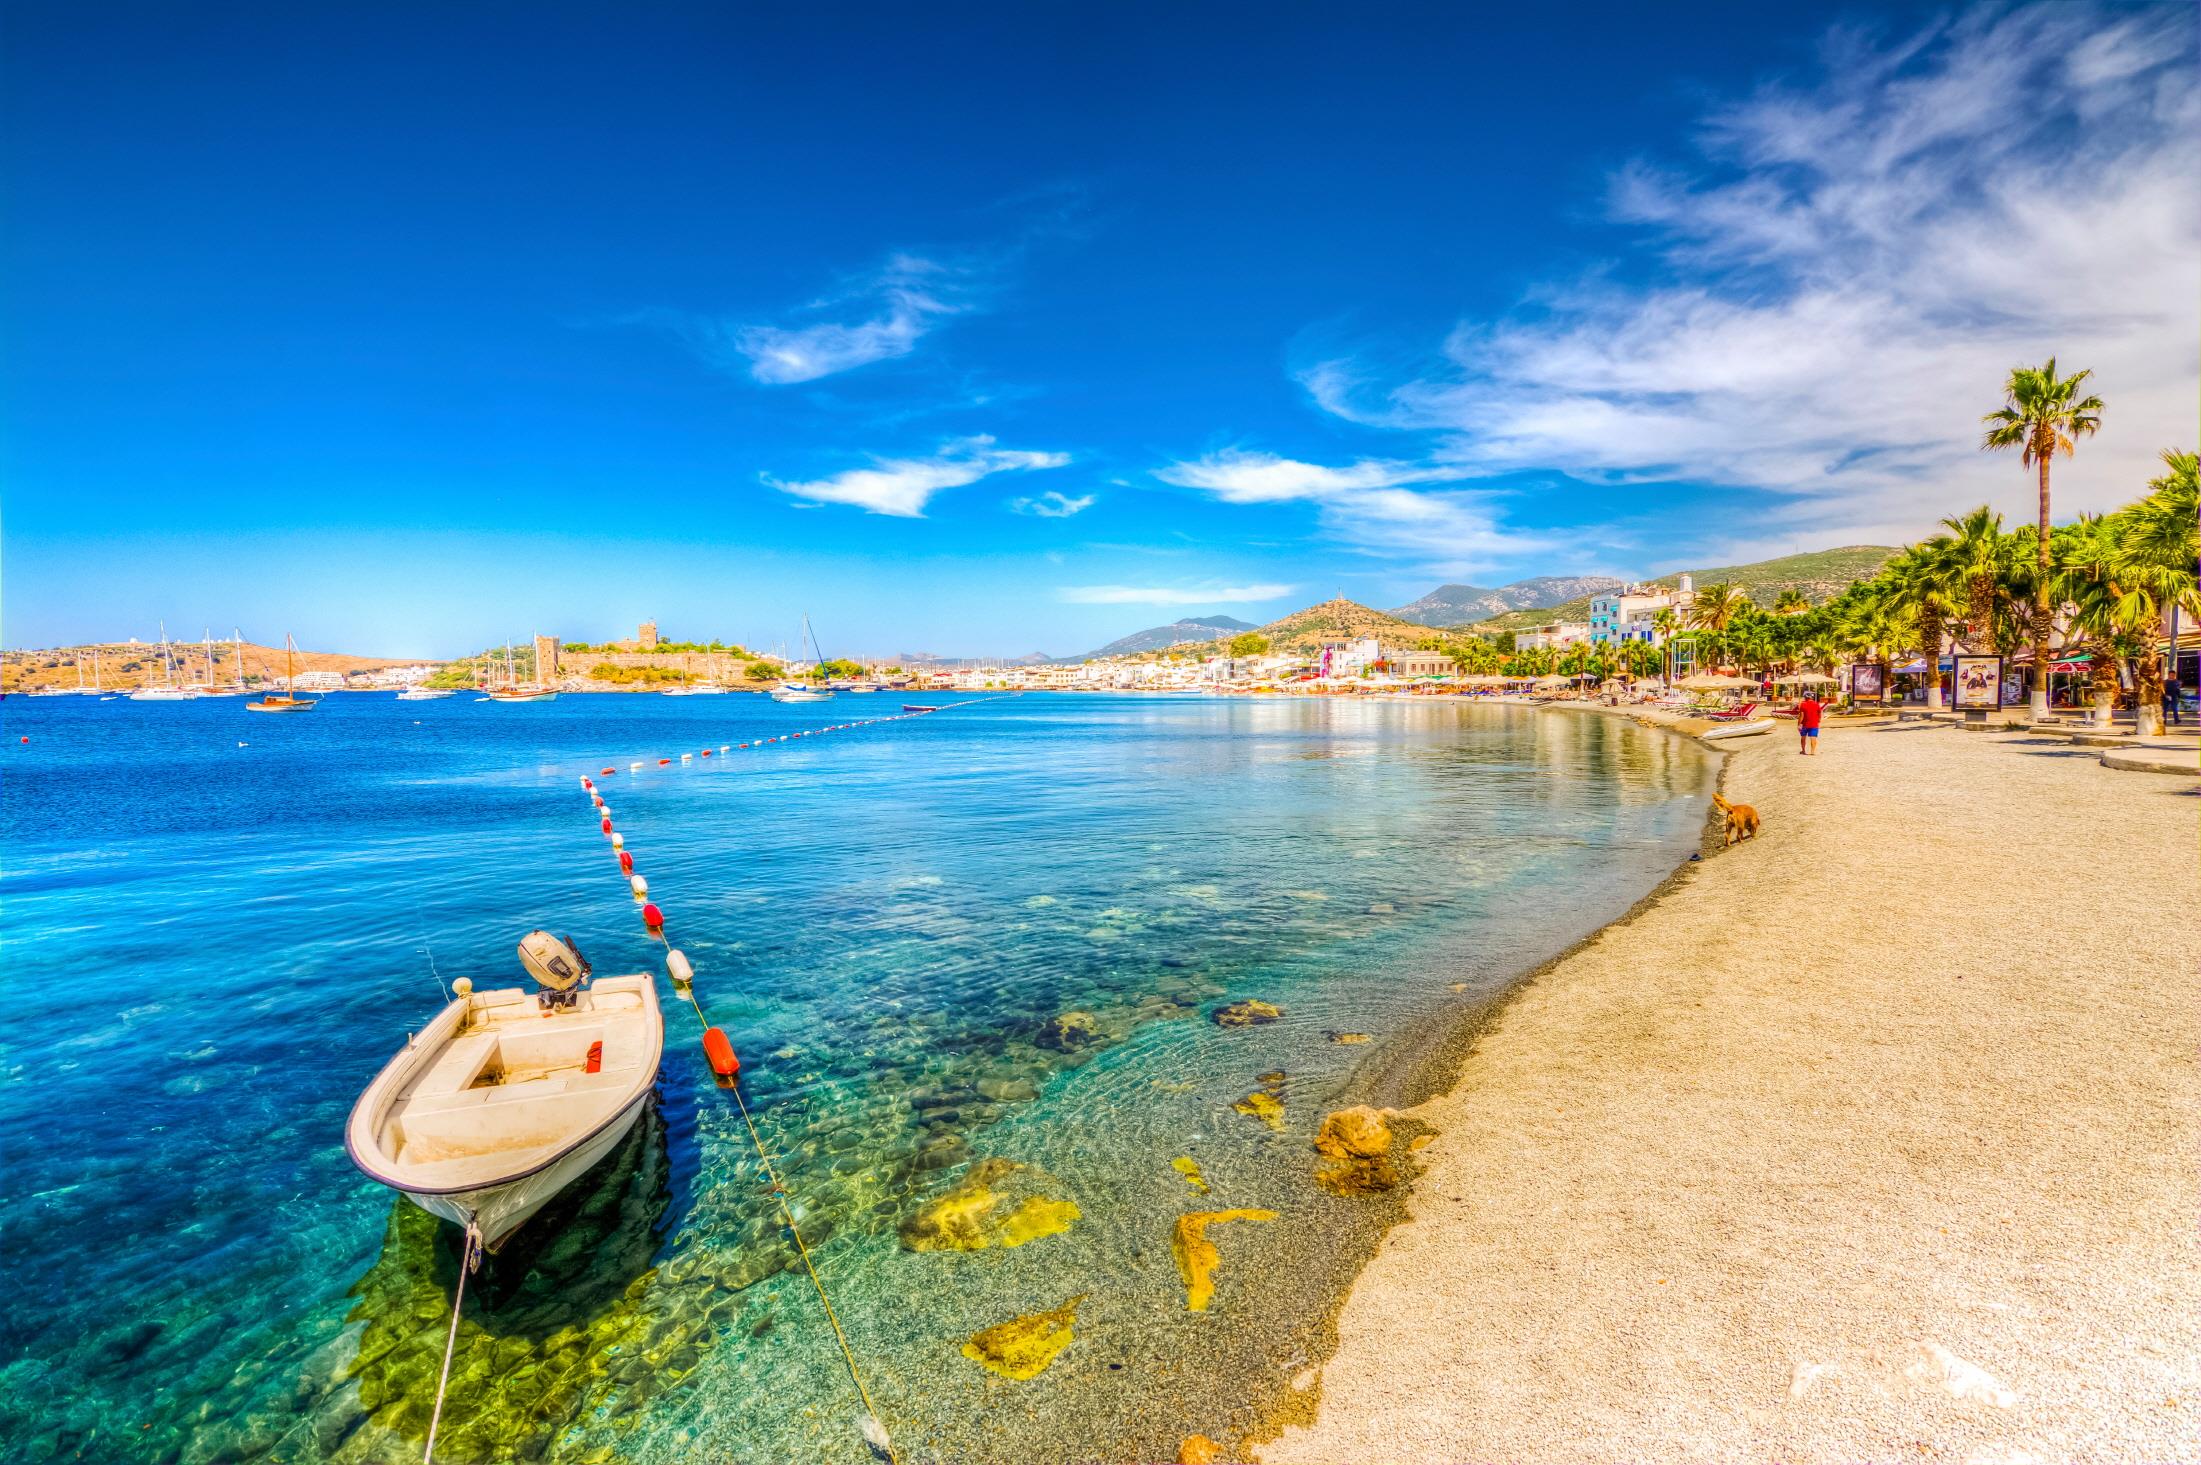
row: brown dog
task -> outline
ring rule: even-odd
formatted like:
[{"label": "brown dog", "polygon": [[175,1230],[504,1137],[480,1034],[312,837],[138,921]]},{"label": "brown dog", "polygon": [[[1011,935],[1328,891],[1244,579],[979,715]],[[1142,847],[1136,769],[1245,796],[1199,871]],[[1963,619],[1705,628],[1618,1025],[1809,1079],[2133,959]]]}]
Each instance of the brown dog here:
[{"label": "brown dog", "polygon": [[1725,836],[1722,847],[1730,846],[1741,839],[1754,838],[1759,831],[1761,821],[1759,813],[1753,806],[1729,802],[1724,796],[1715,794],[1713,804],[1725,813]]}]

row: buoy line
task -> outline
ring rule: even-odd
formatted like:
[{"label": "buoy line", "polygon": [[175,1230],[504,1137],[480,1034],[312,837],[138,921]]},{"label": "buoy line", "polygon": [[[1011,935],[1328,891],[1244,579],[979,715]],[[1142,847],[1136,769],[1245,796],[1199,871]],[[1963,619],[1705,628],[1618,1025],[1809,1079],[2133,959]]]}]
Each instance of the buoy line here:
[{"label": "buoy line", "polygon": [[[936,712],[953,710],[999,699],[995,697],[982,697],[921,710],[797,730],[743,742],[706,746],[696,751],[629,761],[624,770],[631,774],[644,773],[653,767],[662,768],[693,763],[697,757],[706,758],[743,751],[754,751],[804,738],[853,730],[926,716]],[[613,777],[621,771],[617,764],[606,764],[598,769],[596,777]]]},{"label": "buoy line", "polygon": [[665,946],[665,968],[677,994],[688,1000],[702,1028],[702,1047],[719,1087],[733,1094],[776,1203],[842,1351],[845,1364],[866,1413],[860,1430],[867,1442],[884,1453],[892,1465],[899,1465],[898,1455],[868,1391],[852,1349],[792,1211],[785,1186],[778,1174],[739,1086],[740,1060],[724,1030],[710,1023],[695,993],[692,963],[668,938],[663,910],[651,899],[647,878],[635,870],[633,854],[625,848],[623,836],[614,829],[605,800],[587,775],[580,778],[599,822],[600,832],[609,839],[650,937]]}]

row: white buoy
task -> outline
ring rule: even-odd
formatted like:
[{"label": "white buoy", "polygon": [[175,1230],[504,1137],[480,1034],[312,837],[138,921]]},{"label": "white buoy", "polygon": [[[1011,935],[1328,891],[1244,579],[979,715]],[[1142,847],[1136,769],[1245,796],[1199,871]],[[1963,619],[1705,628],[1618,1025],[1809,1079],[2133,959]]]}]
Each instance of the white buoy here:
[{"label": "white buoy", "polygon": [[473,984],[469,978],[459,977],[452,982],[452,990],[457,997],[463,998],[469,996],[473,989]]},{"label": "white buoy", "polygon": [[599,818],[611,818],[611,813],[607,804],[599,799],[596,804],[595,808]]},{"label": "white buoy", "polygon": [[668,974],[676,985],[685,986],[692,983],[692,967],[682,951],[675,949],[667,951],[666,966]]},{"label": "white buoy", "polygon": [[644,762],[637,761],[629,764],[629,772],[638,772],[643,770],[645,766]]},{"label": "white buoy", "polygon": [[611,842],[613,849],[618,849],[623,848],[623,835],[615,831],[610,837]]},{"label": "white buoy", "polygon": [[634,895],[638,898],[646,896],[649,888],[645,877],[637,873],[630,877],[630,887]]},{"label": "white buoy", "polygon": [[679,760],[684,764],[692,762],[694,755],[691,753],[682,753]]}]

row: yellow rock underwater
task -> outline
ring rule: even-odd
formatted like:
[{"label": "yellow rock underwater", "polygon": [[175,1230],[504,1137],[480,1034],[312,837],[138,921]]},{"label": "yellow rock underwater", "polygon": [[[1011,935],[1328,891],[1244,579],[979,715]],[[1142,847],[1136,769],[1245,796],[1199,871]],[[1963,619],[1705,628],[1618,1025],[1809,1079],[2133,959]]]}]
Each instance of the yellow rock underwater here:
[{"label": "yellow rock underwater", "polygon": [[1207,1311],[1214,1292],[1214,1277],[1221,1260],[1218,1248],[1205,1235],[1210,1225],[1236,1221],[1269,1221],[1277,1218],[1274,1211],[1263,1209],[1231,1209],[1218,1211],[1187,1213],[1177,1219],[1172,1249],[1187,1291],[1187,1308],[1193,1311]]},{"label": "yellow rock underwater", "polygon": [[1197,1161],[1189,1157],[1178,1157],[1171,1162],[1172,1166],[1197,1193],[1204,1195],[1210,1193],[1210,1188]]},{"label": "yellow rock underwater", "polygon": [[910,1251],[979,1250],[994,1246],[1010,1248],[1067,1231],[1082,1215],[1074,1202],[1048,1196],[1038,1189],[1049,1177],[999,1157],[978,1161],[954,1188],[905,1218],[899,1229],[900,1244]]},{"label": "yellow rock underwater", "polygon": [[1280,1099],[1265,1091],[1256,1091],[1249,1094],[1232,1106],[1235,1111],[1260,1119],[1273,1130],[1280,1132],[1284,1130],[1285,1108]]},{"label": "yellow rock underwater", "polygon": [[1053,1311],[1027,1315],[978,1331],[963,1346],[962,1353],[996,1374],[1016,1380],[1028,1380],[1037,1376],[1073,1341],[1077,1309],[1089,1294],[1078,1294]]}]

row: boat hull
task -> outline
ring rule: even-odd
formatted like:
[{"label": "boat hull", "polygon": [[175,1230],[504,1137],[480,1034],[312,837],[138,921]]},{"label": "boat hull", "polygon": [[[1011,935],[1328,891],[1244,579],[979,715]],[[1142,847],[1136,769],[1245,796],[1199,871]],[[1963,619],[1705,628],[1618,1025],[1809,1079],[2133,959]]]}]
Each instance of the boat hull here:
[{"label": "boat hull", "polygon": [[472,1225],[483,1238],[485,1250],[494,1253],[562,1189],[596,1165],[630,1132],[647,1104],[649,1093],[646,1089],[595,1137],[563,1155],[544,1170],[506,1184],[450,1194],[400,1191],[422,1209],[465,1228]]},{"label": "boat hull", "polygon": [[1778,724],[1774,719],[1762,719],[1736,724],[1725,724],[1706,729],[1698,736],[1703,739],[1718,740],[1769,734]]}]

